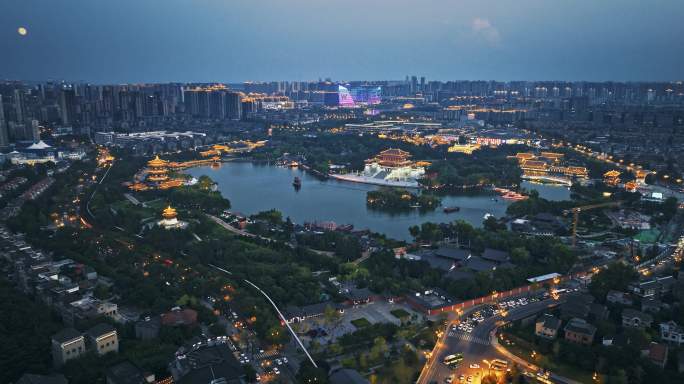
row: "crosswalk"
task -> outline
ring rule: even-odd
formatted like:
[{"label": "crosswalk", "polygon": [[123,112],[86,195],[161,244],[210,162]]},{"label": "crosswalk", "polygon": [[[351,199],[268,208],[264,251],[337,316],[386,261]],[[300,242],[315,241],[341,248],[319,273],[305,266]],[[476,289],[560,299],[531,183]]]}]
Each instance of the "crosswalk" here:
[{"label": "crosswalk", "polygon": [[258,353],[254,355],[257,360],[260,360],[277,356],[278,355],[278,351],[276,350],[270,350],[262,353]]},{"label": "crosswalk", "polygon": [[453,337],[467,342],[474,343],[482,345],[490,345],[490,341],[487,339],[483,338],[475,337],[471,334],[451,330],[448,334],[448,337]]}]

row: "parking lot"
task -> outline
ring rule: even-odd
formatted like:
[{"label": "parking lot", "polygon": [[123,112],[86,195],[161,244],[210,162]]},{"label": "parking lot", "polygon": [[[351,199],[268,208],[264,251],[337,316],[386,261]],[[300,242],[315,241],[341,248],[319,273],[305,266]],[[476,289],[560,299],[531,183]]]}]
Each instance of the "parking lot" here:
[{"label": "parking lot", "polygon": [[475,327],[488,318],[500,314],[505,315],[506,312],[512,309],[524,306],[543,299],[549,293],[545,293],[540,295],[529,298],[523,298],[503,300],[494,305],[486,305],[462,319],[458,324],[452,325],[451,331],[454,332],[471,333]]}]

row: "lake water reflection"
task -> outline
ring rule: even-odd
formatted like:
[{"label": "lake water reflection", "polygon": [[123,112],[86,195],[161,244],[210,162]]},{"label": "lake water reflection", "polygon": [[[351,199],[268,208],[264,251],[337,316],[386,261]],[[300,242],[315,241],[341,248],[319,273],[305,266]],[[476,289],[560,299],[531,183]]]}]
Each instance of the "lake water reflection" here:
[{"label": "lake water reflection", "polygon": [[[499,218],[504,215],[509,202],[493,196],[448,196],[443,198],[442,206],[459,206],[461,211],[445,214],[441,208],[431,212],[420,212],[416,210],[401,214],[390,214],[371,210],[366,207],[366,192],[378,188],[377,186],[342,182],[334,180],[321,180],[300,170],[245,162],[223,163],[218,169],[207,166],[189,169],[184,172],[196,177],[207,175],[217,182],[221,194],[231,201],[232,210],[248,215],[270,209],[277,209],[296,223],[319,221],[333,221],[338,224],[353,224],[356,229],[369,229],[395,239],[412,240],[407,228],[427,221],[438,222],[446,222],[462,219],[476,226],[481,226],[484,214],[489,213]],[[301,177],[302,188],[297,190],[291,185],[295,176]]]}]

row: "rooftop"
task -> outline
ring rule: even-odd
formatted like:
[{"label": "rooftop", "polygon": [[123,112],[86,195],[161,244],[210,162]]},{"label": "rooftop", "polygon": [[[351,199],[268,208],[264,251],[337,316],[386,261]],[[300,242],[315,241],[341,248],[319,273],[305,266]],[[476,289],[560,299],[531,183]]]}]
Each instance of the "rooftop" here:
[{"label": "rooftop", "polygon": [[82,334],[73,328],[66,328],[51,337],[53,340],[59,343],[63,343],[82,337]]},{"label": "rooftop", "polygon": [[102,336],[112,332],[116,332],[116,330],[111,324],[107,323],[100,323],[96,325],[87,330],[86,332],[90,337],[95,339]]},{"label": "rooftop", "polygon": [[585,320],[577,318],[573,318],[569,320],[564,329],[565,331],[569,331],[575,333],[585,334],[590,336],[594,335],[596,331],[596,327],[586,322]]}]

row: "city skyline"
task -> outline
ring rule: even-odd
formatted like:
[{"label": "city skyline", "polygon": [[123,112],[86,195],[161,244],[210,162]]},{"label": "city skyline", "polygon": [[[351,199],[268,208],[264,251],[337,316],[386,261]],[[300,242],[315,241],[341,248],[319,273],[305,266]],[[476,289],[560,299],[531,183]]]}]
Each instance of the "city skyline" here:
[{"label": "city skyline", "polygon": [[22,2],[10,1],[0,7],[1,40],[0,50],[10,52],[0,64],[0,74],[5,78],[33,81],[52,79],[98,83],[179,82],[223,82],[334,79],[357,80],[367,79],[402,80],[406,74],[418,74],[430,80],[461,80],[656,81],[675,81],[683,78],[684,53],[670,49],[684,32],[680,21],[684,11],[676,1],[661,1],[656,8],[636,1],[580,2],[565,4],[529,0],[513,3],[502,1],[448,3],[443,1],[429,1],[417,7],[405,2],[379,1],[369,4],[355,0],[322,6],[306,1],[252,3],[205,1],[188,2],[175,1],[162,7],[146,2],[120,1],[116,5],[96,4],[78,0],[58,3],[34,0]]}]

